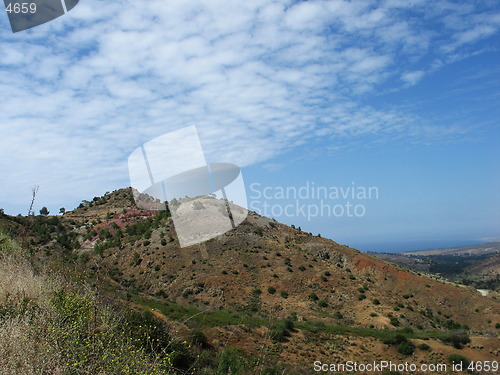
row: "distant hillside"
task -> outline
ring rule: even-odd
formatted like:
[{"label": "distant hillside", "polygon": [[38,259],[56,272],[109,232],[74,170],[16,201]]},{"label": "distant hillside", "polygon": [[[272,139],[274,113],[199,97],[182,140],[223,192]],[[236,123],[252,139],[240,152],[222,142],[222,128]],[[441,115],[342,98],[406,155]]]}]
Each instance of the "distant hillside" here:
[{"label": "distant hillside", "polygon": [[438,249],[424,250],[420,251],[404,252],[401,254],[410,256],[412,255],[420,257],[426,256],[439,255],[446,255],[469,256],[476,256],[496,254],[500,253],[500,242],[490,242],[482,244],[454,248]]},{"label": "distant hillside", "polygon": [[[0,220],[13,233],[22,237],[40,261],[72,262],[95,284],[106,298],[129,307],[151,311],[159,318],[176,325],[181,332],[197,329],[202,330],[212,348],[219,350],[230,343],[248,355],[260,358],[271,366],[286,364],[303,374],[312,373],[311,362],[326,355],[330,361],[392,359],[401,361],[410,353],[419,361],[444,360],[454,351],[473,359],[498,359],[498,329],[500,321],[500,302],[482,297],[473,289],[429,277],[336,243],[250,212],[248,218],[232,231],[201,244],[184,248],[179,247],[174,227],[168,211],[159,212],[139,210],[134,206],[130,189],[122,189],[97,198],[60,217],[13,218],[5,215]],[[416,348],[424,338],[432,351]],[[461,335],[470,336],[473,342],[468,345]]]},{"label": "distant hillside", "polygon": [[478,289],[483,289],[500,291],[500,242],[492,242],[484,244],[446,249],[438,249],[397,253],[368,253],[376,257],[399,264],[414,270],[437,274],[450,280],[473,286]]}]

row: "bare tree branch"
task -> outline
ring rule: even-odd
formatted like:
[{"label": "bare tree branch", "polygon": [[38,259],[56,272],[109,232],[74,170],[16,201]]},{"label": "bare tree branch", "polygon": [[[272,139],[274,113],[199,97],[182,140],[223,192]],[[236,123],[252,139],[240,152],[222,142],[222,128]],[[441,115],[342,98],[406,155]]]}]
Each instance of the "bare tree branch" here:
[{"label": "bare tree branch", "polygon": [[34,185],[36,186],[31,187],[32,195],[32,200],[29,208],[28,215],[29,216],[34,215],[33,208],[36,197],[37,191],[38,193],[39,185]]}]

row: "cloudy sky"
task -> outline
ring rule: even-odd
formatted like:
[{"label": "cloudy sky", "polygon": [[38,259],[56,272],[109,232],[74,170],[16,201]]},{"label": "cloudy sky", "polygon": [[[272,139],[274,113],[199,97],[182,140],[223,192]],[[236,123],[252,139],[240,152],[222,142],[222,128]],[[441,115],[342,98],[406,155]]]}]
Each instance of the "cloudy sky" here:
[{"label": "cloudy sky", "polygon": [[60,207],[73,208],[82,200],[128,185],[127,156],[136,148],[151,139],[182,127],[196,124],[208,161],[232,162],[242,167],[247,187],[256,182],[264,186],[301,186],[311,180],[324,186],[359,185],[380,187],[380,198],[366,203],[367,215],[362,218],[279,218],[288,223],[298,222],[304,228],[357,246],[407,240],[482,240],[500,238],[500,212],[498,165],[500,57],[500,4],[496,1],[393,0],[379,1],[176,1],[152,0],[148,2],[81,0],[80,4],[64,16],[39,27],[12,34],[5,12],[0,13],[0,111],[1,163],[0,206],[9,214],[27,213],[32,185],[40,185],[36,210],[46,205],[54,214]]}]

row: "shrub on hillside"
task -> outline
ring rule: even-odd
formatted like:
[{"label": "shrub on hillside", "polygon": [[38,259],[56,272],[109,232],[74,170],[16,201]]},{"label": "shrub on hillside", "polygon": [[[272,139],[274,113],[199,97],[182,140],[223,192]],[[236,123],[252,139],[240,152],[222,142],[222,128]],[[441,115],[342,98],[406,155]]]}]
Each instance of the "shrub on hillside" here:
[{"label": "shrub on hillside", "polygon": [[462,368],[465,369],[469,366],[470,362],[467,358],[459,354],[455,353],[448,355],[448,361],[453,364],[456,364],[460,363],[462,364]]}]

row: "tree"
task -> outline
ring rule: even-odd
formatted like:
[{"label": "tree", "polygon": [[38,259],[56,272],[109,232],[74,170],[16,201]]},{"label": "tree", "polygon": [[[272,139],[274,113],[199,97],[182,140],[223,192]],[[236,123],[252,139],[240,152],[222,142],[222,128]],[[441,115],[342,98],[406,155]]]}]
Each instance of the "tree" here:
[{"label": "tree", "polygon": [[66,211],[67,210],[63,207],[61,208],[60,208],[59,212],[60,214],[64,214]]},{"label": "tree", "polygon": [[40,208],[40,215],[47,215],[51,212],[47,209],[48,208],[44,206],[44,208],[43,206],[41,210]]},{"label": "tree", "polygon": [[32,199],[28,212],[28,216],[34,216],[33,206],[35,201],[36,195],[38,191],[39,187],[39,185],[36,185],[31,188],[32,194]]}]

